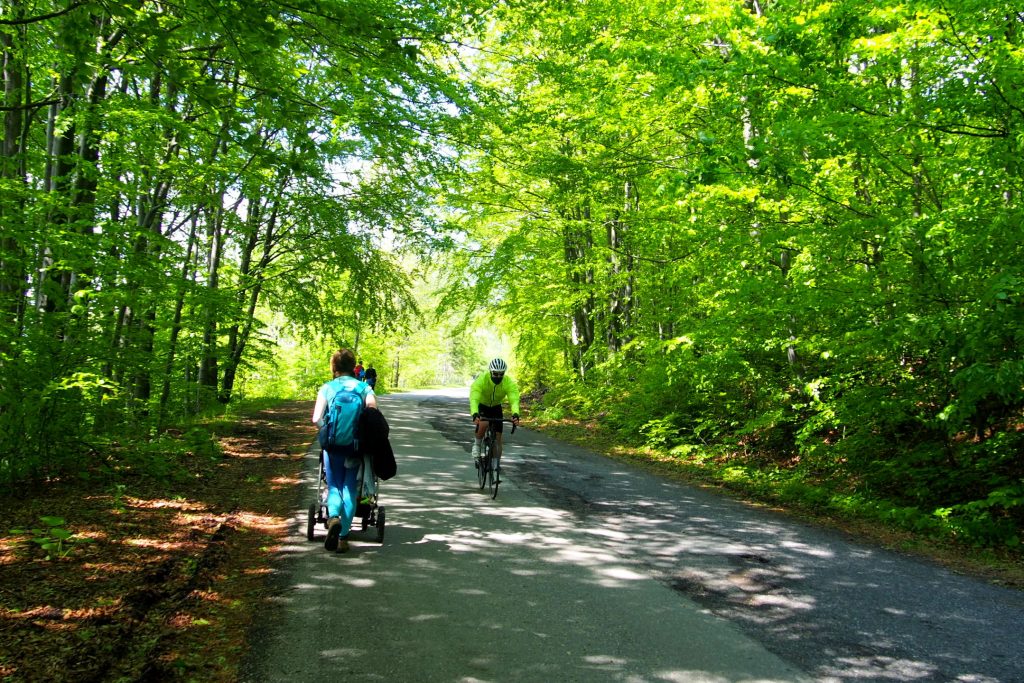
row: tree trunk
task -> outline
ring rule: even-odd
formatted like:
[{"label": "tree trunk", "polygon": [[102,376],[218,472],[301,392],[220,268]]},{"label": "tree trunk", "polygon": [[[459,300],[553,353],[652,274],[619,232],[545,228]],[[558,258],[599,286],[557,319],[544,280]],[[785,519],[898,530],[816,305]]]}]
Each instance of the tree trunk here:
[{"label": "tree trunk", "polygon": [[570,337],[572,348],[572,365],[581,377],[585,376],[590,364],[586,357],[595,339],[594,308],[594,297],[593,293],[594,273],[590,260],[593,247],[593,238],[590,231],[589,210],[585,208],[578,208],[563,216],[563,241],[564,257],[567,268],[567,277],[574,302],[571,315]]},{"label": "tree trunk", "polygon": [[255,291],[258,299],[258,288],[254,280],[252,270],[252,256],[259,241],[262,206],[260,197],[249,197],[248,204],[249,209],[245,227],[247,238],[241,247],[237,293],[236,298],[236,310],[232,316],[232,322],[228,332],[228,345],[226,350],[223,374],[218,400],[225,404],[229,402],[232,394],[238,365],[240,363],[245,344],[243,336],[247,336],[251,318],[255,310],[255,300],[249,308],[245,323],[240,322],[239,317],[250,292]]},{"label": "tree trunk", "polygon": [[215,396],[217,391],[219,350],[217,342],[220,307],[217,300],[219,296],[219,272],[221,260],[223,255],[224,239],[223,225],[224,217],[223,197],[220,197],[217,205],[207,222],[207,276],[202,345],[202,357],[200,363],[198,380],[201,393],[200,403],[205,402],[206,395]]},{"label": "tree trunk", "polygon": [[626,216],[637,211],[639,207],[639,195],[633,183],[627,180],[623,185],[624,203],[622,213],[617,212],[607,224],[607,235],[609,250],[609,263],[610,275],[613,286],[609,301],[606,340],[609,353],[617,353],[630,338],[630,329],[632,324],[634,279],[633,270],[634,265],[633,256],[626,236],[627,230]]},{"label": "tree trunk", "polygon": [[[223,374],[222,388],[219,399],[223,404],[230,401],[238,368],[244,355],[252,330],[264,278],[264,272],[271,260],[279,207],[288,179],[281,182],[273,201],[274,205],[267,219],[265,228],[260,232],[260,223],[263,216],[262,206],[254,200],[250,200],[252,209],[248,218],[249,234],[241,256],[238,301],[239,311],[248,299],[241,325],[236,317],[229,334],[229,347]],[[262,241],[262,252],[257,265],[252,266],[252,255],[256,247]]]},{"label": "tree trunk", "polygon": [[[16,186],[27,192],[26,162],[22,142],[25,131],[25,110],[28,105],[28,96],[25,85],[24,36],[23,26],[0,32],[0,46],[3,60],[4,102],[3,138],[0,150],[0,178],[12,187]],[[10,318],[13,338],[20,337],[23,323],[27,288],[26,248],[6,230],[0,241],[0,310]],[[23,224],[25,220],[25,195],[19,192],[14,197],[8,194],[0,200],[0,223],[7,225]],[[14,2],[8,13],[11,18],[17,20],[24,16],[23,2]]]},{"label": "tree trunk", "polygon": [[[47,193],[65,198],[70,195],[73,168],[71,160],[74,147],[75,129],[73,124],[69,124],[62,132],[58,133],[57,119],[60,115],[71,109],[74,99],[72,74],[66,74],[59,79],[58,102],[50,106],[47,128],[47,161],[44,175]],[[66,270],[50,272],[49,267],[53,262],[53,254],[49,245],[44,243],[42,247],[39,275],[35,284],[37,307],[53,313],[65,302],[70,284],[70,272]],[[52,229],[63,229],[70,221],[69,206],[63,200],[52,201],[47,220]],[[62,295],[58,296],[56,286],[63,290]],[[49,285],[49,281],[55,281],[56,287]]]},{"label": "tree trunk", "polygon": [[161,391],[158,405],[157,428],[162,428],[166,417],[171,388],[171,381],[177,349],[178,338],[182,327],[181,323],[186,291],[192,267],[193,255],[197,251],[198,215],[192,216],[186,250],[181,269],[181,276],[177,286],[175,306],[170,332],[167,355],[164,366]]},{"label": "tree trunk", "polygon": [[[226,236],[224,224],[227,213],[236,209],[243,202],[241,195],[232,207],[225,207],[228,180],[220,180],[211,204],[212,214],[207,210],[207,294],[203,299],[203,326],[202,353],[198,374],[199,392],[199,408],[209,399],[215,399],[218,395],[220,350],[218,343],[218,323],[221,313],[219,285],[220,279],[220,269]],[[231,116],[225,116],[221,122],[220,130],[211,152],[211,159],[217,157],[229,142]],[[238,91],[240,74],[236,70],[231,76],[232,92]]]}]

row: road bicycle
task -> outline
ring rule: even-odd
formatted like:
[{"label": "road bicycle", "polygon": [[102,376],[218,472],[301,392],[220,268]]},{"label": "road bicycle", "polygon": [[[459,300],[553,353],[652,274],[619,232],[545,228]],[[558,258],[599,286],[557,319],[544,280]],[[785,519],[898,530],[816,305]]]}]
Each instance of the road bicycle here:
[{"label": "road bicycle", "polygon": [[497,452],[497,433],[494,428],[494,424],[505,422],[512,425],[511,433],[514,434],[517,425],[512,420],[486,417],[481,417],[482,420],[487,420],[488,426],[481,445],[481,454],[475,462],[477,472],[478,482],[481,490],[488,486],[491,499],[496,498],[500,481],[500,458]]}]

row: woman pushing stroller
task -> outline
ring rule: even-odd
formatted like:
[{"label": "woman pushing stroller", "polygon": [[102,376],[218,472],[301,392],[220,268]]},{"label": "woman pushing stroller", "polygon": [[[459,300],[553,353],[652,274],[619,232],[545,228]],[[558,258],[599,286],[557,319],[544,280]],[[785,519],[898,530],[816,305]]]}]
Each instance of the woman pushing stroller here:
[{"label": "woman pushing stroller", "polygon": [[330,362],[333,379],[320,387],[312,416],[312,422],[320,427],[320,439],[327,490],[327,536],[323,547],[330,551],[345,552],[349,549],[348,538],[358,500],[358,478],[363,459],[357,452],[355,433],[363,409],[378,407],[372,387],[354,377],[356,362],[354,353],[348,349],[340,349],[332,354]]}]

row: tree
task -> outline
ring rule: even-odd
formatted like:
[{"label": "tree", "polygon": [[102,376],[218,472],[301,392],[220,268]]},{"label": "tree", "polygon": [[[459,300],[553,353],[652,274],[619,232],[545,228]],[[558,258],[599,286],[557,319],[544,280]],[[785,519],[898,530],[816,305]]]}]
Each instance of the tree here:
[{"label": "tree", "polygon": [[218,399],[228,402],[249,357],[262,352],[260,309],[278,305],[300,325],[320,330],[346,318],[348,296],[384,327],[399,323],[411,306],[406,277],[380,247],[386,239],[435,241],[412,220],[452,162],[440,144],[456,108],[470,106],[447,61],[454,48],[445,37],[464,20],[463,11],[436,5],[259,2],[110,5],[45,2],[9,2],[0,23],[5,68],[0,215],[3,219],[0,345],[0,464],[9,482],[39,472],[39,467],[72,468],[90,430],[98,438],[139,425],[143,433]]},{"label": "tree", "polygon": [[[683,7],[670,3],[532,4],[528,15],[514,2],[497,8],[499,19],[479,38],[486,70],[501,87],[503,105],[484,119],[463,212],[475,251],[466,255],[479,304],[497,295],[523,341],[553,362],[565,348],[553,393],[579,411],[601,406],[610,421],[633,434],[656,422],[658,438],[673,443],[737,443],[786,461],[796,453],[812,477],[828,471],[906,503],[969,509],[969,501],[1000,495],[996,515],[1019,515],[1020,498],[1011,492],[1022,463],[999,454],[1017,437],[1005,436],[1024,408],[1018,349],[1020,257],[1018,51],[1022,15],[1007,4],[978,3],[957,14],[923,3],[834,3],[812,8],[753,2],[696,2]],[[965,447],[966,434],[991,444]]]}]

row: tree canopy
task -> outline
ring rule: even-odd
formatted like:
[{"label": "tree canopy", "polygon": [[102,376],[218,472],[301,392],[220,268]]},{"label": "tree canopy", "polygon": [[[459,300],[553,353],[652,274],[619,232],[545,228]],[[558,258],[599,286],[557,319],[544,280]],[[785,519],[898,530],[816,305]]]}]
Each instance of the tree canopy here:
[{"label": "tree canopy", "polygon": [[794,471],[793,487],[841,480],[835,499],[892,500],[885,512],[924,527],[942,523],[975,540],[1018,543],[1024,500],[1020,429],[1024,400],[1021,185],[1024,101],[1020,87],[1024,14],[1009,3],[979,2],[953,8],[930,2],[814,3],[708,2],[558,2],[503,5],[482,38],[488,74],[507,99],[504,116],[486,120],[464,200],[469,222],[486,247],[467,256],[481,304],[496,294],[531,360],[525,371],[548,392],[545,405],[604,415],[607,422],[684,458],[706,458],[710,446],[735,466]]},{"label": "tree canopy", "polygon": [[[277,323],[339,343],[368,343],[384,360],[423,320],[440,319],[451,352],[463,366],[480,360],[458,323],[483,310],[517,340],[521,376],[541,397],[535,409],[600,415],[608,424],[687,461],[758,473],[786,471],[785,487],[826,488],[829,501],[887,501],[878,514],[924,528],[939,525],[975,542],[1017,544],[1024,513],[1021,413],[1024,406],[1024,257],[1021,196],[1024,143],[1024,12],[1001,0],[801,3],[763,0],[421,2],[100,2],[4,0],[0,31],[4,60],[3,145],[0,160],[0,469],[8,483],[73,464],[91,434],[158,429],[178,416],[233,397],[240,374],[271,357]],[[443,296],[418,297],[409,253],[449,275]]]},{"label": "tree canopy", "polygon": [[0,219],[2,223],[0,298],[0,467],[7,482],[36,474],[43,463],[58,470],[81,451],[82,434],[134,424],[151,429],[213,401],[230,401],[239,371],[268,344],[258,312],[275,310],[303,329],[334,338],[355,311],[384,331],[414,306],[409,277],[381,245],[414,242],[428,248],[437,231],[422,208],[453,159],[441,143],[458,115],[472,107],[471,92],[448,62],[458,57],[451,32],[475,21],[472,6],[415,5],[393,2],[97,2],[5,0],[0,27],[4,55],[3,150],[0,159]]}]

